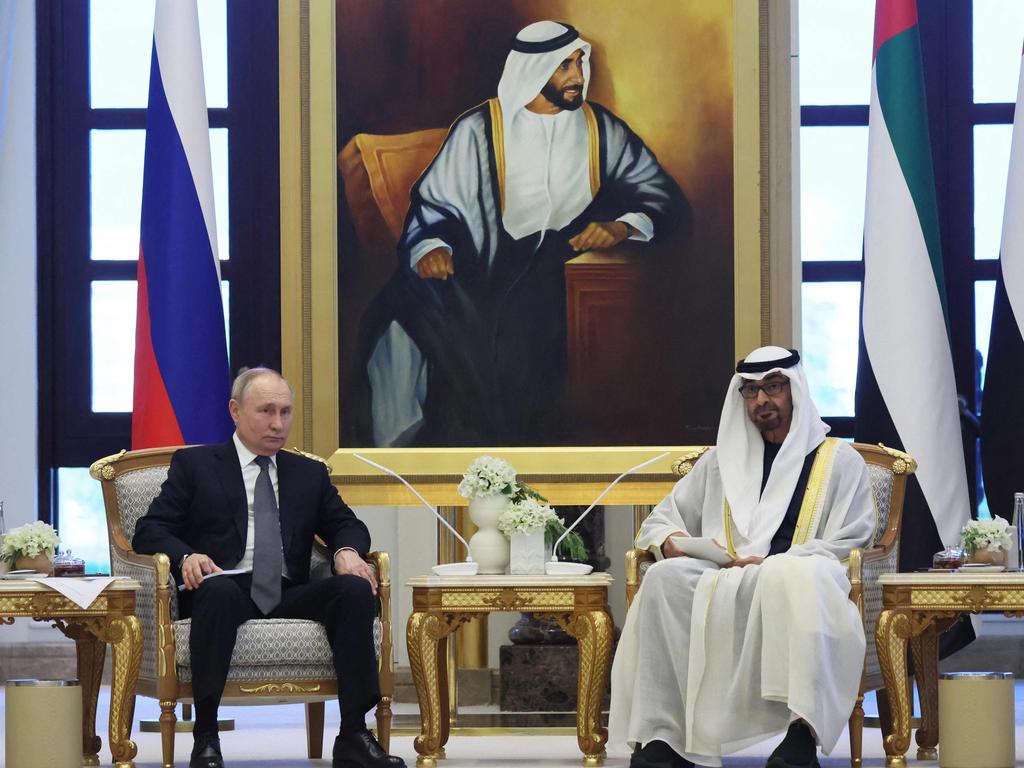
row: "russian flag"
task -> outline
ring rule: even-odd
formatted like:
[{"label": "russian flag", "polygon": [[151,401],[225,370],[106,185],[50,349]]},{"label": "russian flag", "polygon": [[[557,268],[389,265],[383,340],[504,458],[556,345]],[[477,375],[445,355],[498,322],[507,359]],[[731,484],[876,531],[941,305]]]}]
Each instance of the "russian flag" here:
[{"label": "russian flag", "polygon": [[234,430],[226,407],[231,391],[220,284],[209,137],[196,0],[157,0],[146,134],[139,259],[132,448],[219,442],[226,440]]}]

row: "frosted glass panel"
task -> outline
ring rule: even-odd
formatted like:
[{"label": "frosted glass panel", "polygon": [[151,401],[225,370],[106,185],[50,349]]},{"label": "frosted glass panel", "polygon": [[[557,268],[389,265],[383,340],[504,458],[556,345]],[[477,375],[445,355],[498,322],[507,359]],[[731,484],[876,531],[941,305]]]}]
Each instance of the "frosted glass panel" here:
[{"label": "frosted glass panel", "polygon": [[[128,412],[132,411],[133,395],[137,286],[135,281],[111,281],[93,281],[91,288],[92,410],[96,412]],[[229,330],[229,283],[221,281],[221,292],[224,311],[225,333]]]},{"label": "frosted glass panel", "polygon": [[975,103],[1015,102],[1016,98],[1024,37],[1024,3],[1019,0],[973,0],[973,91]]},{"label": "frosted glass panel", "polygon": [[[147,107],[155,9],[154,0],[91,0],[89,17],[90,95],[92,108],[142,108]],[[198,5],[207,107],[227,107],[226,0],[199,0]]]},{"label": "frosted glass panel", "polygon": [[860,282],[813,282],[802,285],[803,341],[803,359],[813,400],[822,416],[853,416],[858,353]]},{"label": "frosted glass panel", "polygon": [[866,127],[802,127],[800,135],[801,253],[804,261],[827,260],[857,260],[862,259],[866,180],[868,131]]},{"label": "frosted glass panel", "polygon": [[800,0],[798,9],[799,25],[799,77],[800,103],[804,105],[869,104],[874,13],[874,0]]},{"label": "frosted glass panel", "polygon": [[[133,260],[138,259],[145,148],[145,130],[91,130],[90,135],[90,194],[91,208],[90,255],[93,260]],[[226,260],[230,256],[229,233],[228,129],[210,129],[210,142],[216,216],[218,252],[221,259]]]},{"label": "frosted glass panel", "polygon": [[974,211],[975,259],[997,259],[999,254],[1012,133],[1012,125],[976,125],[974,129]]}]

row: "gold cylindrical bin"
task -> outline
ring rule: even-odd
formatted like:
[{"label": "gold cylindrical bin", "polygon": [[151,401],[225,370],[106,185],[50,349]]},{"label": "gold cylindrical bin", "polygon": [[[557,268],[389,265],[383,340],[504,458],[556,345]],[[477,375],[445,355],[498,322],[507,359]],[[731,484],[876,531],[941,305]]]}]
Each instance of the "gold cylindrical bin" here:
[{"label": "gold cylindrical bin", "polygon": [[79,680],[53,680],[13,679],[7,681],[5,711],[5,764],[13,768],[78,768],[82,765],[82,696]]},{"label": "gold cylindrical bin", "polygon": [[1013,768],[1015,761],[1014,676],[1007,672],[959,672],[941,674],[939,681],[939,768]]}]

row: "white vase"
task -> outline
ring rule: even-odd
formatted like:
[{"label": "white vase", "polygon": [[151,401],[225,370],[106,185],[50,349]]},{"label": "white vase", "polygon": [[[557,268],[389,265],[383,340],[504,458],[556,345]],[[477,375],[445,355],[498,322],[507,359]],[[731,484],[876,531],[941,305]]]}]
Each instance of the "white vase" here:
[{"label": "white vase", "polygon": [[544,530],[541,529],[531,533],[521,533],[513,534],[510,541],[510,573],[519,575],[544,574],[547,555]]},{"label": "white vase", "polygon": [[497,528],[497,522],[509,504],[508,497],[501,495],[471,499],[468,507],[470,519],[479,528],[469,541],[470,553],[474,561],[479,564],[479,574],[504,574],[509,562],[509,541]]}]

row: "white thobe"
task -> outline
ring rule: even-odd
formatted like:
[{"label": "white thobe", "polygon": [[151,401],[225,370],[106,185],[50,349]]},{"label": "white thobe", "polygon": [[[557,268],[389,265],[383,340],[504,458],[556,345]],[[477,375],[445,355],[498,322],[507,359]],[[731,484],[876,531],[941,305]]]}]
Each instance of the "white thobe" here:
[{"label": "white thobe", "polygon": [[[793,546],[787,553],[769,557],[760,565],[722,569],[709,562],[686,557],[666,559],[649,568],[627,616],[612,668],[610,741],[637,744],[660,739],[689,760],[705,766],[720,766],[722,757],[785,730],[794,718],[807,720],[826,754],[833,749],[854,706],[863,668],[865,640],[860,612],[849,599],[850,584],[842,561],[854,547],[866,546],[875,527],[875,512],[866,465],[854,449],[840,441],[818,497],[819,521],[806,543]],[[650,515],[637,537],[637,546],[657,550],[671,532],[682,531],[694,536],[711,536],[725,544],[723,487],[714,449],[710,450]],[[737,554],[765,556],[766,551],[754,551],[734,527],[732,536]]]}]

